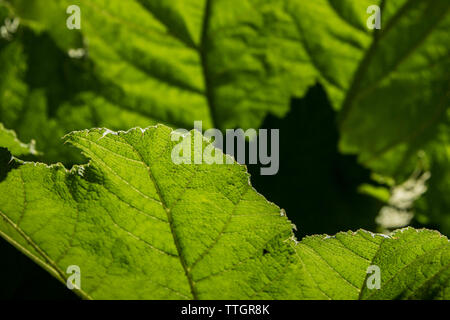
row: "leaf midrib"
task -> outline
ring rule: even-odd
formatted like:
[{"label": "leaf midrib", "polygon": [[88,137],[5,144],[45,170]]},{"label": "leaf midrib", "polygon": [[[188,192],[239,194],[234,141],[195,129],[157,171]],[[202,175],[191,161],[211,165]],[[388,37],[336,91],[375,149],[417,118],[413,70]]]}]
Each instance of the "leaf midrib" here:
[{"label": "leaf midrib", "polygon": [[[339,126],[342,127],[352,107],[354,99],[374,90],[375,87],[389,75],[421,45],[427,39],[429,35],[442,20],[445,14],[441,14],[441,19],[437,19],[434,24],[426,33],[420,41],[410,48],[407,53],[396,62],[392,69],[374,82],[371,86],[366,88],[359,92],[361,81],[365,74],[377,50],[380,40],[393,29],[395,25],[410,8],[414,6],[416,0],[408,0],[396,13],[389,21],[387,25],[382,32],[375,30],[373,33],[373,39],[369,48],[363,58],[360,62],[357,69],[354,74],[352,82],[343,102],[338,118]],[[377,151],[373,152],[374,156],[364,163],[367,165],[372,161],[380,157],[388,151],[400,143],[404,139],[400,138],[398,140]],[[410,135],[413,136],[417,136],[422,131],[419,130]],[[438,117],[431,118],[430,125],[435,122]],[[385,6],[385,0],[380,5]],[[438,111],[442,111],[440,107]],[[423,129],[424,131],[427,126]]]},{"label": "leaf midrib", "polygon": [[184,256],[180,241],[177,234],[174,226],[174,222],[173,218],[172,213],[167,203],[162,194],[160,187],[153,174],[151,170],[150,164],[145,161],[141,153],[131,144],[119,135],[120,138],[133,149],[134,153],[139,157],[142,162],[146,167],[149,174],[149,177],[155,187],[156,192],[160,200],[161,204],[167,215],[169,225],[171,233],[177,252],[179,259],[185,273],[190,289],[192,296],[194,300],[198,300],[198,295],[196,291],[194,286],[194,282],[191,275],[189,267],[187,266],[187,262]]},{"label": "leaf midrib", "polygon": [[[184,90],[185,90],[204,95],[207,101],[208,108],[213,127],[217,127],[219,123],[214,102],[213,95],[211,88],[211,79],[209,70],[209,66],[207,62],[208,38],[208,33],[211,11],[212,0],[205,0],[205,5],[202,24],[200,44],[197,46],[193,43],[188,43],[176,33],[171,30],[167,24],[163,21],[152,11],[147,6],[143,6],[152,16],[156,20],[167,29],[172,37],[196,52],[199,56],[200,62],[200,67],[203,75],[204,87],[204,92],[198,90],[187,86],[183,86],[178,83],[174,83],[166,82]],[[90,4],[91,7],[109,16],[114,19],[115,17],[96,6]],[[156,79],[158,78],[150,74],[144,70],[144,73]],[[129,25],[128,21],[120,20],[120,21]],[[140,27],[132,25],[139,29]],[[142,5],[139,1],[138,4]],[[164,79],[158,79],[161,80],[166,80]]]}]

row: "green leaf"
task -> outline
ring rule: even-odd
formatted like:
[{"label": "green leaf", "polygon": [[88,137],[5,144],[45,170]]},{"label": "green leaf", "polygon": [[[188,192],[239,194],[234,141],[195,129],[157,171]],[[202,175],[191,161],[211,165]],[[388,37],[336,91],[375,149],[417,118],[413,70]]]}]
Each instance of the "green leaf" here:
[{"label": "green leaf", "polygon": [[[66,170],[61,164],[49,166],[40,163],[18,162],[0,184],[0,193],[9,195],[0,199],[0,234],[7,240],[64,283],[69,275],[65,272],[70,265],[79,265],[81,272],[81,290],[76,290],[83,298],[106,299],[282,299],[329,299],[386,298],[448,298],[450,250],[449,240],[435,231],[405,229],[388,237],[364,231],[341,233],[333,237],[323,235],[308,237],[297,243],[292,232],[292,227],[283,210],[266,200],[251,187],[245,167],[236,163],[229,165],[186,164],[176,165],[171,161],[171,150],[178,143],[171,140],[173,131],[164,125],[145,129],[132,129],[126,132],[114,132],[104,129],[97,129],[74,132],[66,136],[66,141],[80,148],[90,160],[89,164]],[[366,269],[374,263],[382,269],[381,290],[374,292],[365,290]],[[200,134],[196,132],[191,135],[194,141]],[[203,140],[202,151],[210,142]]]},{"label": "green leaf", "polygon": [[[56,44],[63,52],[79,48],[86,50],[86,57],[92,65],[87,72],[95,79],[94,89],[89,87],[78,93],[77,98],[83,104],[70,104],[83,112],[95,113],[98,123],[112,128],[111,122],[118,111],[125,121],[146,121],[146,125],[161,122],[174,126],[191,127],[194,120],[203,120],[205,127],[258,127],[267,113],[271,112],[280,116],[287,112],[292,89],[303,94],[313,79],[307,84],[292,83],[292,74],[286,72],[291,65],[279,60],[276,52],[272,52],[272,21],[284,20],[285,16],[276,1],[164,1],[132,0],[125,2],[117,0],[74,1],[58,0],[50,4],[42,0],[10,0],[11,5],[23,21],[23,25],[36,31],[48,33]],[[69,5],[80,5],[82,26],[79,32],[64,28],[68,15],[64,12]],[[122,124],[115,119],[114,125]],[[81,42],[77,35],[84,37]]]},{"label": "green leaf", "polygon": [[427,147],[428,159],[428,167],[426,168],[431,174],[427,190],[423,197],[417,201],[415,207],[417,214],[417,220],[425,225],[434,226],[439,226],[440,230],[446,235],[450,234],[450,199],[444,195],[450,194],[450,108],[447,111],[447,125],[442,125],[438,127],[438,131],[435,139],[430,142]]},{"label": "green leaf", "polygon": [[[14,109],[0,103],[0,118],[7,126],[16,130],[21,138],[34,137],[43,148],[46,162],[75,160],[74,154],[60,148],[58,137],[70,131],[104,126],[115,130],[161,123],[174,127],[192,128],[194,120],[203,120],[203,128],[258,127],[268,112],[281,116],[287,112],[292,90],[302,94],[312,82],[296,84],[288,71],[291,64],[277,58],[277,53],[272,51],[273,43],[277,38],[271,38],[272,22],[285,18],[276,1],[200,1],[102,1],[66,1],[12,0],[7,2],[21,20],[21,26],[11,42],[0,51],[13,51],[8,47],[24,47],[13,57],[21,67],[20,72],[9,73],[10,80],[0,84],[0,100],[17,81],[23,89]],[[77,3],[81,8],[82,27],[80,31],[66,29],[66,8]],[[79,59],[69,58],[69,51],[81,49],[86,54]],[[12,54],[4,57],[0,64],[12,65]],[[18,120],[23,113],[30,115],[26,124]],[[44,133],[39,129],[49,123]]]},{"label": "green leaf", "polygon": [[[287,299],[291,298],[312,299],[448,299],[450,282],[450,244],[447,238],[437,232],[423,229],[404,228],[395,232],[390,236],[375,234],[362,230],[355,232],[338,233],[334,236],[318,235],[305,238],[294,247],[296,260],[288,269],[265,290],[269,293],[276,292],[278,298]],[[369,266],[378,266],[380,270],[380,289],[369,289],[367,281],[370,274],[366,274]],[[270,295],[262,295],[263,299]],[[286,291],[280,293],[280,288]]]},{"label": "green leaf", "polygon": [[[276,1],[248,0],[161,1],[151,0],[107,0],[77,1],[10,0],[0,2],[2,22],[5,11],[21,18],[20,28],[6,39],[0,38],[0,121],[16,132],[22,141],[36,140],[45,152],[45,161],[65,160],[65,164],[80,163],[82,158],[71,149],[60,148],[59,136],[74,130],[104,126],[115,130],[161,122],[174,127],[191,127],[193,120],[203,120],[204,128],[257,127],[268,113],[284,116],[291,96],[301,96],[317,81],[322,83],[335,110],[340,112],[341,152],[358,154],[360,162],[379,173],[393,177],[398,184],[416,168],[418,151],[423,151],[431,176],[426,195],[416,203],[417,220],[448,233],[450,206],[443,195],[448,194],[448,163],[449,43],[449,2],[417,0],[381,1],[357,0]],[[154,224],[140,223],[139,218],[128,219],[133,208],[123,209],[130,203],[147,214],[149,204],[131,191],[156,185],[134,168],[113,156],[106,157],[90,142],[83,146],[75,132],[67,138],[92,159],[89,165],[78,166],[67,172],[61,165],[47,167],[42,164],[2,163],[11,157],[2,157],[1,194],[14,194],[0,202],[5,218],[0,229],[11,242],[26,249],[29,255],[63,282],[67,265],[55,261],[63,254],[60,243],[67,247],[73,246],[66,228],[78,235],[75,222],[80,213],[86,218],[87,238],[74,238],[80,265],[94,275],[85,280],[87,288],[82,297],[116,297],[120,294],[136,297],[164,297],[160,288],[153,294],[135,283],[149,279],[177,291],[188,298],[215,297],[217,287],[225,297],[357,298],[355,290],[344,286],[341,278],[330,271],[310,273],[311,265],[321,259],[316,257],[302,267],[293,247],[281,241],[292,236],[288,222],[269,222],[259,231],[261,219],[245,223],[254,231],[246,240],[245,254],[252,248],[264,258],[253,256],[237,270],[233,269],[224,277],[207,279],[196,295],[186,272],[169,281],[161,269],[153,275],[143,272],[139,280],[132,271],[157,268],[130,248],[136,248],[134,240],[127,239],[145,230],[145,241],[162,241],[159,231],[146,232]],[[408,279],[385,291],[365,295],[361,280],[364,276],[363,263],[357,269],[347,266],[358,277],[346,279],[363,292],[360,297],[404,298],[417,296],[438,298],[447,297],[447,259],[440,248],[430,263],[413,241],[428,249],[422,241],[411,240],[404,252],[409,256],[420,256],[437,276],[416,267]],[[178,255],[178,270],[184,271],[199,249],[191,243],[207,244],[212,236],[206,232],[194,234],[174,225],[174,230],[182,231],[187,250]],[[111,142],[102,147],[114,152],[165,172],[174,167],[169,163],[159,163],[150,157],[141,159]],[[76,3],[82,8],[82,29],[77,31],[65,29],[66,7]],[[378,3],[382,9],[382,30],[373,32],[366,28],[367,6]],[[221,201],[207,197],[212,202],[201,206],[191,198],[186,199],[185,210],[207,209],[215,223],[219,214],[212,206],[227,208]],[[217,172],[220,194],[239,197],[240,193],[226,189],[230,173],[221,167]],[[212,268],[220,268],[231,260],[241,262],[242,253],[234,247]],[[127,288],[126,292],[108,291],[100,279],[105,276],[117,286]],[[408,293],[422,273],[428,279],[418,292]],[[204,171],[204,182],[213,175],[210,168],[191,166],[187,172]],[[268,207],[257,212],[276,214],[280,209],[261,200]],[[161,190],[170,195],[183,183],[177,182]],[[382,240],[379,252],[389,252],[391,239]],[[105,132],[93,130],[85,135],[96,138]],[[287,279],[279,273],[279,269],[292,270]],[[117,137],[139,135],[138,129],[127,134],[119,133]],[[322,258],[336,270],[331,255]],[[117,136],[109,134],[97,141],[107,141]],[[108,187],[126,201],[115,199]],[[22,221],[31,216],[31,223],[22,227]],[[259,241],[268,238],[272,239],[263,247]],[[144,146],[151,144],[144,131]],[[117,177],[103,162],[108,160]],[[305,248],[301,246],[298,256],[305,255]],[[333,278],[337,280],[329,285],[324,279]],[[285,232],[276,238],[274,229]],[[419,238],[427,237],[428,232],[419,232]],[[180,222],[191,216],[181,214]],[[74,48],[82,56],[75,59]],[[36,226],[51,229],[40,232]],[[285,279],[284,286],[274,285]],[[130,179],[122,181],[120,173]],[[393,269],[404,260],[394,262]]]},{"label": "green leaf", "polygon": [[[287,45],[282,41],[272,50],[277,50],[279,59],[287,59],[291,65],[289,69],[298,85],[319,81],[324,87],[335,109],[339,111],[341,140],[340,145],[341,152],[358,154],[360,161],[367,166],[384,174],[395,175],[403,179],[415,169],[414,154],[435,137],[436,128],[443,120],[450,101],[450,92],[448,72],[450,65],[450,36],[447,31],[450,25],[450,2],[442,0],[432,2],[423,0],[381,1],[351,0],[321,0],[313,1],[287,0],[283,9],[287,16],[286,21],[275,20],[272,34],[280,39],[295,39]],[[366,27],[368,17],[367,8],[371,5],[379,5],[381,9],[381,29],[373,32]],[[294,59],[290,55],[293,51],[298,54]]]},{"label": "green leaf", "polygon": [[[409,157],[428,140],[448,103],[449,38],[447,32],[449,21],[449,2],[445,0],[429,1],[424,0],[380,1],[359,0],[275,1],[159,1],[149,0],[111,1],[97,0],[88,2],[59,0],[49,4],[43,0],[9,0],[17,14],[23,19],[23,25],[48,35],[66,58],[57,68],[65,70],[67,65],[82,64],[81,70],[70,68],[63,79],[58,79],[57,84],[66,82],[62,88],[77,88],[57,101],[49,101],[48,113],[62,132],[98,126],[120,129],[162,123],[175,127],[191,127],[194,120],[203,120],[205,128],[213,126],[220,128],[258,127],[269,112],[279,116],[287,114],[290,96],[302,96],[317,80],[323,84],[336,110],[341,110],[341,151],[358,153],[361,161],[372,168],[392,175],[399,168],[412,168],[403,165],[402,159]],[[77,3],[81,9],[82,28],[79,32],[65,28],[66,7]],[[382,29],[373,33],[366,27],[367,7],[378,3],[382,8]],[[85,49],[86,54],[80,62],[67,57],[68,49]],[[39,62],[50,61],[55,65],[55,58],[39,56]],[[53,92],[53,87],[48,83],[41,86]]]},{"label": "green leaf", "polygon": [[406,1],[390,21],[385,22],[379,33],[375,34],[372,42],[359,64],[341,111],[341,151],[358,153],[360,161],[366,165],[382,173],[402,177],[412,172],[417,162],[417,152],[436,137],[436,128],[445,120],[450,101],[449,95],[450,91],[448,72],[450,65],[450,38],[448,31],[450,24],[449,1],[418,1]]},{"label": "green leaf", "polygon": [[[267,201],[252,189],[244,165],[190,165],[178,166],[172,163],[171,154],[170,128],[158,127],[143,131],[136,129],[126,133],[111,134],[103,130],[84,131],[70,134],[66,139],[81,149],[91,160],[90,165],[74,167],[70,172],[60,165],[48,166],[41,164],[24,163],[18,170],[12,170],[0,186],[1,192],[12,196],[1,200],[1,230],[4,235],[61,280],[66,278],[65,270],[70,265],[79,265],[84,275],[81,296],[100,298],[194,298],[218,295],[217,286],[222,289],[220,294],[226,296],[246,296],[246,291],[263,286],[264,282],[257,281],[265,274],[269,274],[287,262],[284,253],[271,249],[291,236],[291,226],[284,217],[280,217],[280,209]],[[225,278],[212,277],[212,273],[220,273],[232,268]],[[246,286],[232,281],[233,276],[248,282]],[[262,256],[265,249],[274,253]]]},{"label": "green leaf", "polygon": [[12,130],[6,129],[0,122],[0,147],[6,148],[10,151],[12,155],[16,156],[37,155],[38,153],[35,148],[35,143],[33,140],[28,144],[23,143],[17,138],[16,133]]},{"label": "green leaf", "polygon": [[[442,139],[442,131],[448,131],[449,125],[450,88],[449,84],[450,54],[450,1],[440,0],[431,2],[422,0],[388,1],[324,1],[308,1],[293,0],[288,1],[293,23],[302,37],[299,46],[306,49],[320,81],[324,86],[333,105],[339,112],[340,141],[339,146],[342,153],[357,154],[360,163],[378,173],[392,177],[400,184],[411,176],[425,154],[432,172],[428,190],[423,201],[418,204],[422,222],[434,227],[439,226],[447,235],[450,206],[441,196],[450,192],[445,178],[448,172],[447,159],[448,139]],[[370,34],[366,26],[368,15],[365,8],[376,3],[381,7],[381,29]]]}]

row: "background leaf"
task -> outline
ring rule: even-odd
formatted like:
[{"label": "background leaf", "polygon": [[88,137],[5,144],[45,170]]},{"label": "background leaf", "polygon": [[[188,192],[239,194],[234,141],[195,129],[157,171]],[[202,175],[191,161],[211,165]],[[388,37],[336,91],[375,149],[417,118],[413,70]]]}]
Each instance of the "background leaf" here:
[{"label": "background leaf", "polygon": [[[51,5],[39,0],[28,1],[12,0],[7,2],[24,26],[8,46],[21,46],[25,40],[33,47],[38,47],[45,55],[36,54],[33,50],[25,50],[21,63],[24,75],[17,75],[19,82],[41,89],[40,106],[29,106],[26,101],[21,102],[34,112],[42,114],[42,120],[50,122],[56,131],[69,132],[73,130],[101,126],[118,129],[162,123],[175,127],[192,128],[194,120],[202,120],[205,128],[258,127],[268,112],[281,116],[287,112],[292,91],[303,94],[312,81],[295,83],[290,69],[293,65],[281,59],[271,50],[278,37],[270,32],[278,21],[283,21],[285,15],[276,1],[127,1],[53,1]],[[70,3],[82,6],[82,27],[79,33],[65,28],[65,10]],[[76,49],[84,50],[81,59],[71,59],[67,54]],[[24,131],[37,137],[40,132],[23,127]],[[61,160],[57,155],[47,154],[49,161]],[[46,141],[57,135],[55,131],[51,136],[41,137]],[[66,162],[74,156],[61,154]],[[49,145],[48,152],[55,152],[55,145]],[[20,107],[13,116],[19,118]]]},{"label": "background leaf", "polygon": [[20,156],[33,155],[37,155],[38,153],[35,148],[34,140],[28,144],[26,144],[18,140],[17,136],[15,132],[7,129],[0,122],[0,147],[8,148],[13,155]]}]

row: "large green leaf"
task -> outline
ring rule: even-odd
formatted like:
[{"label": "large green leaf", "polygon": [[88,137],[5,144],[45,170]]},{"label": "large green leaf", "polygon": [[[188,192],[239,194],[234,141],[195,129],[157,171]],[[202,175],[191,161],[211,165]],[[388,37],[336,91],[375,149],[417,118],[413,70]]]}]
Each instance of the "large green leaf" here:
[{"label": "large green leaf", "polygon": [[[55,120],[63,132],[96,126],[104,126],[115,129],[162,122],[172,126],[191,127],[194,120],[204,120],[204,127],[215,126],[221,128],[258,127],[268,111],[280,116],[287,112],[291,95],[302,96],[308,87],[318,81],[322,82],[336,110],[341,110],[341,151],[358,153],[362,162],[385,173],[394,174],[398,168],[411,169],[412,164],[405,166],[402,162],[434,135],[433,130],[443,111],[448,106],[449,28],[449,1],[403,0],[399,1],[339,0],[234,1],[224,0],[182,1],[138,0],[126,1],[80,1],[8,0],[24,25],[48,34],[62,53],[81,47],[88,53],[80,62],[70,58],[56,60],[48,53],[33,59],[41,62],[50,61],[60,70],[66,70],[64,77],[54,82],[73,91],[61,99],[48,99],[47,113]],[[366,27],[367,7],[378,3],[382,9],[382,29],[374,33]],[[74,4],[81,6],[82,26],[79,32],[65,28],[66,8]],[[40,81],[39,85],[53,92],[53,85]],[[66,67],[76,63],[83,64],[81,70]],[[41,40],[30,46],[30,51],[41,45]],[[31,79],[44,72],[31,72]]]},{"label": "large green leaf", "polygon": [[[211,1],[77,1],[9,0],[8,10],[21,17],[21,26],[11,40],[0,39],[0,119],[7,127],[15,130],[23,141],[35,139],[45,152],[46,162],[64,159],[67,163],[80,162],[80,157],[69,149],[60,147],[59,137],[72,130],[101,126],[117,129],[163,122],[171,126],[191,127],[193,120],[203,119],[205,127],[257,127],[268,112],[280,116],[286,113],[290,95],[301,96],[312,83],[321,81],[336,110],[340,110],[341,151],[358,154],[361,162],[371,169],[394,177],[401,183],[416,167],[416,152],[424,149],[431,175],[428,190],[415,206],[421,222],[437,226],[448,235],[450,206],[444,195],[450,192],[448,182],[448,140],[442,132],[448,132],[449,70],[449,2],[444,0],[431,1],[419,0],[381,1],[355,0]],[[65,28],[66,9],[69,4],[79,4],[82,9],[82,29],[78,32]],[[382,29],[373,33],[366,28],[367,6],[378,3],[382,9]],[[71,58],[67,53],[81,47],[87,53],[80,59]]]},{"label": "large green leaf", "polygon": [[[443,132],[448,132],[449,124],[450,88],[449,84],[450,54],[450,1],[438,1],[411,0],[399,1],[341,1],[308,1],[292,0],[288,2],[293,22],[302,38],[299,46],[307,49],[317,73],[340,117],[340,150],[345,153],[357,154],[360,162],[376,172],[393,177],[399,185],[406,180],[417,168],[422,158],[427,158],[428,167],[419,169],[431,171],[428,191],[419,205],[423,221],[432,226],[439,226],[447,235],[450,231],[448,224],[450,204],[441,196],[450,192],[446,178],[448,174],[448,138],[442,139]],[[369,16],[366,12],[367,6],[377,3],[381,8],[381,29],[370,34],[366,26],[366,21]]]},{"label": "large green leaf", "polygon": [[[278,57],[287,59],[293,50],[306,54],[288,61],[299,67],[306,63],[312,68],[308,75],[323,84],[335,109],[339,110],[341,138],[340,148],[342,152],[358,154],[361,162],[370,167],[388,174],[411,173],[414,164],[405,165],[404,159],[412,158],[419,149],[436,136],[436,127],[446,118],[445,114],[450,102],[450,92],[448,70],[450,66],[450,2],[443,0],[434,1],[418,0],[385,1],[351,0],[320,0],[314,1],[286,0],[283,6],[289,18],[285,24],[286,28],[273,28],[272,33],[283,39],[296,39],[292,48],[285,47],[280,40]],[[381,9],[381,29],[373,32],[366,27],[368,17],[367,8],[371,5],[379,5]],[[299,83],[309,82],[308,77],[292,66],[291,71]]]},{"label": "large green leaf", "polygon": [[[272,21],[282,21],[287,15],[280,10],[278,1],[174,1],[132,0],[124,2],[117,0],[74,1],[10,0],[15,14],[21,17],[22,25],[50,36],[56,46],[64,53],[71,49],[84,48],[88,54],[82,60],[88,60],[91,64],[87,71],[91,78],[88,86],[79,90],[73,99],[68,99],[69,105],[59,104],[56,109],[64,109],[64,117],[77,117],[77,113],[83,113],[88,120],[83,127],[92,127],[95,120],[99,125],[126,128],[136,124],[145,125],[161,122],[174,126],[191,127],[194,120],[204,120],[204,127],[258,127],[268,111],[281,116],[287,112],[292,91],[302,94],[313,81],[294,82],[292,73],[287,72],[292,64],[279,58],[272,48],[277,38],[271,35]],[[81,7],[82,28],[79,32],[65,28],[67,6],[75,4]],[[309,67],[306,63],[304,67],[295,69],[303,75],[308,74]],[[79,77],[80,71],[64,75],[68,78]],[[42,57],[42,61],[59,62],[51,57]],[[61,69],[70,62],[60,62]]]},{"label": "large green leaf", "polygon": [[[341,233],[333,237],[323,235],[308,237],[297,243],[292,232],[292,227],[283,210],[266,200],[251,187],[245,166],[237,164],[173,164],[171,157],[172,149],[178,142],[170,140],[174,132],[164,125],[145,129],[132,129],[126,132],[113,132],[102,128],[70,133],[65,140],[79,148],[90,160],[89,164],[67,170],[62,166],[18,161],[14,168],[2,163],[1,170],[10,170],[0,185],[0,203],[0,234],[7,240],[64,283],[68,277],[66,270],[69,266],[78,265],[81,271],[81,290],[76,291],[84,298],[144,299],[246,299],[251,298],[294,299],[421,298],[449,298],[449,282],[450,244],[447,238],[434,231],[405,229],[390,236],[375,235],[365,231]],[[368,292],[365,282],[367,268],[374,264],[381,268],[381,290]],[[202,151],[211,143],[203,139]]]},{"label": "large green leaf", "polygon": [[[1,199],[1,231],[10,239],[25,250],[62,281],[67,265],[79,265],[84,276],[83,296],[118,298],[182,298],[207,297],[217,293],[216,288],[220,287],[223,296],[246,296],[245,290],[265,285],[258,280],[281,267],[288,257],[274,248],[291,236],[291,226],[284,217],[280,217],[280,209],[267,201],[251,188],[244,165],[192,165],[176,166],[171,160],[170,128],[158,127],[144,131],[132,129],[129,133],[107,134],[101,129],[70,134],[66,139],[80,148],[92,159],[88,166],[75,167],[69,172],[60,165],[49,167],[43,164],[24,164],[17,170],[12,170],[0,187],[1,193],[10,195]],[[229,277],[206,279],[213,273],[234,267],[238,270],[234,273],[247,282],[249,287],[232,281],[232,271]],[[263,256],[263,249],[274,253]]]},{"label": "large green leaf", "polygon": [[450,65],[450,37],[448,31],[450,26],[449,1],[419,1],[415,0],[406,2],[390,21],[385,22],[379,33],[375,35],[370,47],[360,62],[343,105],[341,115],[341,147],[342,151],[358,153],[361,161],[376,170],[393,175],[408,174],[414,169],[416,153],[436,136],[436,129],[446,118],[446,111],[450,104],[450,90],[448,72]]}]

